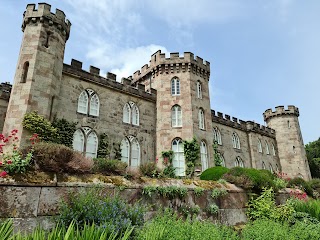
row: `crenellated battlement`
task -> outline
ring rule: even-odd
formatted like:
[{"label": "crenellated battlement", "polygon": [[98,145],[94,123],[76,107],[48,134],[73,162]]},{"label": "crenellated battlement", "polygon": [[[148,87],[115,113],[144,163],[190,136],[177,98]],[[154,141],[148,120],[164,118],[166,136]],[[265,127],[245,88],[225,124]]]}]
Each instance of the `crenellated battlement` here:
[{"label": "crenellated battlement", "polygon": [[68,40],[70,32],[71,23],[67,18],[66,20],[66,16],[64,12],[58,9],[56,9],[55,13],[51,13],[51,5],[44,3],[39,3],[38,5],[38,9],[36,9],[36,4],[28,4],[26,8],[26,10],[23,15],[24,16],[22,26],[22,30],[23,32],[27,24],[40,22],[46,24],[50,26],[54,25],[56,26],[58,30],[60,30],[63,36],[66,36],[66,40]]},{"label": "crenellated battlement", "polygon": [[134,82],[135,82],[142,78],[148,74],[151,73],[153,77],[159,74],[166,74],[180,72],[192,72],[208,80],[210,76],[210,62],[204,60],[198,56],[194,57],[194,54],[190,52],[184,52],[184,56],[180,56],[179,53],[170,53],[170,57],[167,58],[165,54],[159,50],[152,55],[151,56],[151,60],[149,61],[149,65],[145,64],[141,69],[136,71],[133,76]]},{"label": "crenellated battlement", "polygon": [[272,109],[267,109],[263,114],[265,122],[266,121],[271,118],[274,117],[284,115],[294,115],[298,117],[299,117],[299,108],[298,108],[293,105],[288,105],[288,107],[286,110],[284,106],[279,106],[275,107],[275,111],[272,111]]},{"label": "crenellated battlement", "polygon": [[74,76],[77,76],[80,80],[85,81],[91,82],[111,88],[115,89],[115,90],[123,92],[143,98],[147,100],[156,101],[156,94],[157,92],[154,88],[147,92],[145,89],[145,85],[141,84],[133,84],[132,79],[128,78],[122,78],[120,83],[116,81],[116,74],[107,72],[105,77],[100,76],[100,69],[94,66],[90,66],[88,71],[82,69],[83,62],[73,59],[72,59],[70,65],[66,64],[63,65],[63,73]]},{"label": "crenellated battlement", "polygon": [[252,121],[244,121],[235,117],[231,117],[230,115],[224,114],[220,112],[215,113],[217,112],[215,110],[211,110],[211,113],[212,121],[218,123],[238,129],[243,131],[250,132],[254,132],[270,137],[275,138],[275,130],[272,129],[259,124]]}]

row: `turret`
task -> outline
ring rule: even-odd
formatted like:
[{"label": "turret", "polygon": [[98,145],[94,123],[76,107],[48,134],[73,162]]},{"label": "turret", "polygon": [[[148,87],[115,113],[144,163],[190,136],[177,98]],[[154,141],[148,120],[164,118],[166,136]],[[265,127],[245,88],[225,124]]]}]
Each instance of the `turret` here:
[{"label": "turret", "polygon": [[299,109],[293,105],[289,105],[287,110],[284,106],[280,106],[276,107],[274,112],[270,109],[266,110],[263,115],[268,127],[273,128],[276,132],[276,136],[278,148],[278,153],[282,170],[282,171],[286,173],[291,177],[301,177],[307,180],[311,179],[311,176],[306,154],[302,137],[298,118],[299,116]]},{"label": "turret", "polygon": [[23,134],[22,120],[25,114],[34,110],[49,119],[52,114],[52,108],[54,99],[59,93],[61,83],[65,45],[69,37],[71,23],[66,19],[63,11],[57,9],[54,14],[51,11],[51,5],[39,2],[37,10],[35,4],[28,4],[26,10],[23,15],[22,30],[24,32],[14,79],[13,87],[8,107],[3,133],[7,134],[13,129],[18,129],[19,137],[23,139]]}]

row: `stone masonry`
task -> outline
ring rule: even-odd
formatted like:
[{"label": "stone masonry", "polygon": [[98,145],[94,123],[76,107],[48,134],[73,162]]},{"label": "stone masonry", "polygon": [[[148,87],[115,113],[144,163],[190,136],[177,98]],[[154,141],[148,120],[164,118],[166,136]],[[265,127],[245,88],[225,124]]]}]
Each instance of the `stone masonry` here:
[{"label": "stone masonry", "polygon": [[[310,180],[310,171],[306,160],[306,156],[298,120],[299,113],[297,108],[291,105],[287,111],[282,107],[278,107],[276,111],[268,110],[263,114],[268,127],[262,126],[251,121],[245,121],[211,110],[209,89],[210,63],[187,51],[182,56],[177,53],[171,53],[168,58],[160,50],[153,54],[149,63],[145,65],[131,76],[118,82],[115,75],[108,72],[105,77],[100,76],[100,69],[91,65],[89,71],[82,69],[82,62],[73,59],[70,64],[63,64],[65,46],[69,36],[71,24],[65,17],[64,12],[58,9],[52,14],[50,4],[39,3],[37,9],[35,4],[28,4],[23,17],[22,31],[24,32],[13,85],[2,84],[0,90],[0,129],[3,125],[3,133],[7,134],[13,129],[18,129],[22,143],[31,133],[23,131],[22,122],[23,116],[27,113],[35,110],[51,121],[54,116],[76,122],[78,128],[88,128],[99,136],[104,133],[109,137],[111,145],[120,143],[124,138],[129,137],[135,138],[140,145],[139,158],[141,164],[159,159],[158,163],[161,168],[161,152],[170,150],[174,139],[190,140],[194,137],[206,144],[207,158],[208,167],[214,166],[213,151],[212,145],[214,140],[213,129],[219,130],[221,137],[221,142],[218,147],[227,167],[235,167],[235,161],[238,157],[243,161],[244,167],[262,168],[285,172],[291,177],[302,177]],[[100,111],[97,116],[82,113],[77,110],[79,105],[79,96],[83,91],[88,89],[96,94],[99,98]],[[123,118],[123,108],[128,101],[134,103],[139,108],[139,124],[124,123]],[[181,107],[182,125],[177,127],[172,126],[172,109],[176,104]],[[179,79],[180,94],[172,95],[172,82],[174,78]],[[234,148],[232,141],[232,134],[239,136],[240,148]],[[199,128],[199,112],[200,108],[204,114],[204,128]],[[258,141],[262,142],[262,151],[258,149]],[[201,84],[201,97],[197,94]]]}]

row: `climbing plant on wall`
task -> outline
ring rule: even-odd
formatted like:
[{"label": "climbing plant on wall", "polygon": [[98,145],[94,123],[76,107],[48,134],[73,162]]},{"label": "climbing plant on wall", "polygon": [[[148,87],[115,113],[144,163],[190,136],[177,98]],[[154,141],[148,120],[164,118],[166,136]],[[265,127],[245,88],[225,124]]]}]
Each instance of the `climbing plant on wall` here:
[{"label": "climbing plant on wall", "polygon": [[217,141],[214,141],[213,145],[214,155],[214,160],[215,166],[222,166],[222,161],[221,156],[218,151],[218,145]]},{"label": "climbing plant on wall", "polygon": [[191,177],[194,175],[195,168],[196,164],[199,159],[200,153],[200,146],[197,141],[195,137],[192,137],[194,138],[190,141],[185,140],[183,141],[184,149],[184,157],[185,155],[187,169],[186,170],[186,176]]},{"label": "climbing plant on wall", "polygon": [[66,146],[71,148],[73,143],[73,135],[76,130],[76,122],[70,122],[63,118],[62,119],[54,118],[53,123],[52,121],[52,126],[57,129],[57,136],[56,143],[62,144]]},{"label": "climbing plant on wall", "polygon": [[99,139],[99,143],[97,153],[97,157],[100,158],[108,158],[110,153],[109,147],[109,143],[107,134],[105,133],[104,133],[100,135]]}]

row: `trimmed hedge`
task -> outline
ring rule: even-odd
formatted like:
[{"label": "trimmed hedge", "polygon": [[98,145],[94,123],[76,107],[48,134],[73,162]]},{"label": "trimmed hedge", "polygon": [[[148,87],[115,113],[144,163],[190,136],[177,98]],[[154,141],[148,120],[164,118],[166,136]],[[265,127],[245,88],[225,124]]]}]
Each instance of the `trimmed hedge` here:
[{"label": "trimmed hedge", "polygon": [[225,167],[220,166],[216,166],[216,167],[209,168],[207,169],[200,175],[200,179],[203,180],[214,180],[216,181],[220,179],[225,173],[229,172],[229,169]]}]

